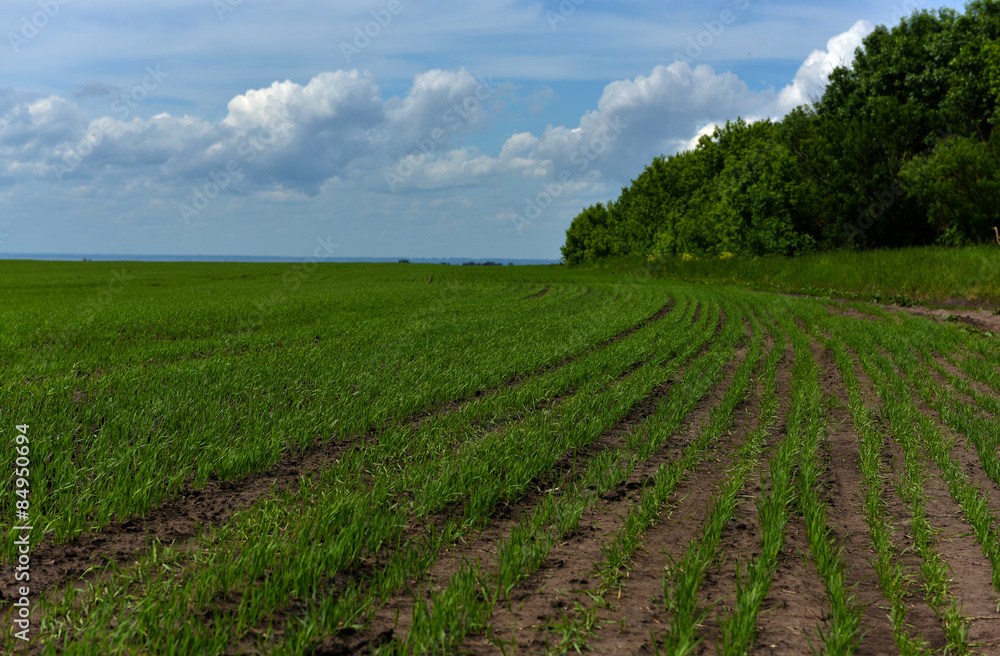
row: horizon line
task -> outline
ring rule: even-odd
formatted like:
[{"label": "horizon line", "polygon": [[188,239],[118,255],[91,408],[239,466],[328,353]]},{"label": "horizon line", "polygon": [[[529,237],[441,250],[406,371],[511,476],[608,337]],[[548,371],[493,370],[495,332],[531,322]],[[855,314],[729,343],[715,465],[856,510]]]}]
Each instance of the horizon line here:
[{"label": "horizon line", "polygon": [[78,261],[82,259],[89,259],[99,261],[160,261],[183,262],[223,261],[244,262],[252,261],[265,262],[296,262],[312,259],[317,261],[342,263],[355,262],[398,262],[402,260],[419,263],[454,262],[470,261],[477,262],[503,262],[560,263],[561,259],[542,258],[480,257],[458,257],[452,256],[430,257],[404,256],[378,256],[318,257],[285,255],[273,256],[269,255],[150,254],[68,253],[0,253],[0,260],[59,261]]}]

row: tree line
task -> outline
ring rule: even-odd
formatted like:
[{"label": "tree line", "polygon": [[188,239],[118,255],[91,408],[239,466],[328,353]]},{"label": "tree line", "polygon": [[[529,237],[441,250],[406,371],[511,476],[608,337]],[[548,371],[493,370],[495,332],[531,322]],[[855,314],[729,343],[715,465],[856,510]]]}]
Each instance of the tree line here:
[{"label": "tree line", "polygon": [[700,139],[695,149],[654,159],[617,199],[587,207],[572,222],[562,249],[563,261],[572,264],[623,255],[792,255],[840,247],[877,248],[935,244],[960,245],[993,240],[1000,207],[1000,0],[978,0],[968,3],[963,14],[951,9],[915,12],[891,29],[879,25],[863,42],[852,65],[835,68],[821,99],[797,108],[778,121],[731,121]]}]

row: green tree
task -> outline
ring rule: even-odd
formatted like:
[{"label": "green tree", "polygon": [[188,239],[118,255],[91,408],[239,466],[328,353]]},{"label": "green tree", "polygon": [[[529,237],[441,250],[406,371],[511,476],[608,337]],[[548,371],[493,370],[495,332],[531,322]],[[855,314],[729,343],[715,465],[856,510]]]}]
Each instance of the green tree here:
[{"label": "green tree", "polygon": [[645,253],[711,255],[724,251],[747,254],[796,253],[816,247],[892,247],[933,243],[959,243],[982,238],[983,226],[997,224],[1000,114],[1000,0],[974,0],[962,14],[950,9],[915,12],[890,29],[881,25],[865,38],[851,65],[834,69],[822,98],[815,105],[796,108],[780,122],[762,121],[750,125],[739,118],[700,140],[694,150],[656,159],[598,215],[588,207],[569,229],[565,253],[584,260],[616,255]]},{"label": "green tree", "polygon": [[954,137],[943,140],[929,153],[908,162],[901,171],[901,177],[907,182],[907,193],[926,209],[927,220],[934,230],[937,243],[947,245],[959,245],[989,240],[1000,211],[1000,163],[996,148],[1000,139],[994,136],[992,151],[989,144],[973,137]]},{"label": "green tree", "polygon": [[587,208],[575,218],[567,232],[567,239],[561,250],[563,260],[568,264],[578,264],[583,262],[592,261],[612,255],[612,237],[608,210],[601,202]]},{"label": "green tree", "polygon": [[718,230],[717,250],[746,255],[780,254],[792,255],[813,249],[816,240],[805,231],[807,218],[800,213],[804,188],[797,166],[789,150],[775,139],[775,126],[767,120],[750,126],[740,121],[735,124],[728,124],[720,137],[720,145],[726,149],[726,166],[717,179],[718,199],[713,208],[714,223]]}]

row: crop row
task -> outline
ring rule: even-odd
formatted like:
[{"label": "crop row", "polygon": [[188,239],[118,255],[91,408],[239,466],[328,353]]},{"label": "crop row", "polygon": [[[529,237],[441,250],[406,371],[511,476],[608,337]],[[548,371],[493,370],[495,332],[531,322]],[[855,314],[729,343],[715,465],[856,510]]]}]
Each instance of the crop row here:
[{"label": "crop row", "polygon": [[[690,323],[692,306],[682,302],[675,312],[689,321],[666,320],[652,324],[621,341],[581,357],[562,368],[533,378],[560,378],[564,384],[581,384],[574,394],[560,401],[557,412],[547,408],[530,411],[521,419],[470,441],[463,431],[440,430],[455,421],[446,414],[417,427],[398,426],[380,435],[378,440],[349,450],[317,481],[304,481],[297,491],[243,512],[183,564],[178,560],[170,567],[181,574],[164,577],[157,562],[131,569],[119,581],[119,589],[128,589],[138,579],[147,579],[160,594],[143,594],[138,605],[123,601],[123,595],[113,595],[114,603],[101,605],[93,594],[76,608],[87,608],[87,626],[100,626],[100,616],[120,618],[117,633],[125,643],[145,635],[170,635],[176,649],[214,649],[258,625],[268,614],[288,606],[289,598],[317,599],[337,576],[370,556],[390,552],[393,560],[373,586],[377,596],[402,584],[405,565],[414,562],[416,544],[436,549],[438,535],[454,537],[467,527],[482,522],[501,499],[515,500],[567,450],[584,446],[673,371],[659,366],[671,351],[650,352],[650,340],[683,345],[688,357],[714,332],[719,313],[705,307],[697,324]],[[195,608],[209,608],[219,596],[238,600],[236,611],[209,624],[178,626],[179,613],[186,614],[193,599]],[[366,604],[348,594],[326,596],[337,608],[324,604],[315,610],[327,620],[316,631],[357,616]],[[414,532],[411,528],[459,503],[463,511],[454,518],[444,518],[445,528]],[[512,409],[484,403],[467,405],[464,411],[483,420],[484,406],[506,415]],[[86,635],[72,637],[66,629],[60,632],[70,643],[93,644]],[[537,394],[547,394],[554,390],[532,382]],[[611,384],[618,394],[598,394]],[[273,567],[279,553],[283,564],[279,571]],[[508,401],[518,401],[522,410],[524,400],[512,394]],[[565,368],[580,374],[566,376]],[[92,640],[103,639],[97,630]],[[161,594],[169,586],[174,593]]]},{"label": "crop row", "polygon": [[[871,561],[897,646],[903,654],[931,654],[933,643],[957,654],[973,650],[972,623],[955,583],[926,485],[940,480],[991,569],[993,590],[1000,593],[1000,548],[995,507],[978,479],[998,488],[1000,350],[990,337],[854,304],[871,318],[844,317],[818,301],[712,287],[647,282],[547,281],[545,294],[512,280],[468,282],[456,274],[451,280],[342,281],[346,288],[333,293],[317,284],[274,304],[296,311],[269,326],[258,317],[243,331],[234,305],[219,305],[218,325],[199,338],[194,318],[179,324],[184,346],[161,344],[163,326],[146,314],[147,327],[112,317],[61,345],[20,334],[51,356],[44,374],[8,384],[4,402],[51,419],[53,430],[38,445],[37,541],[63,541],[153,509],[215,477],[239,481],[326,440],[343,442],[335,462],[233,514],[227,522],[174,545],[152,541],[132,555],[47,591],[38,650],[50,653],[299,653],[347,627],[362,628],[389,599],[409,599],[402,629],[378,649],[383,653],[455,652],[471,635],[492,635],[494,615],[546,561],[555,546],[578,530],[580,517],[656,462],[635,499],[617,504],[621,525],[601,539],[593,605],[563,618],[555,651],[579,648],[598,634],[597,610],[610,614],[649,532],[660,530],[682,484],[715,453],[727,454],[702,521],[684,550],[664,559],[659,612],[665,626],[650,636],[651,648],[674,655],[700,650],[708,614],[715,613],[720,654],[752,651],[778,566],[790,557],[788,524],[801,521],[809,547],[803,562],[824,586],[824,616],[808,632],[826,654],[853,654],[867,631],[842,540],[829,519],[828,394],[816,354],[828,347],[846,390],[862,481],[861,512],[875,556]],[[761,491],[753,496],[759,545],[754,558],[726,553],[723,544],[747,490],[759,476]],[[433,575],[442,558],[482,531],[498,530],[501,512],[515,517],[486,561],[469,555],[446,579]],[[940,620],[941,636],[911,625],[910,604],[916,590]],[[721,572],[735,587],[722,609],[703,587],[709,572]],[[707,405],[707,416],[681,448],[673,444],[698,404]],[[396,325],[364,320],[375,287]],[[732,435],[737,408],[755,403],[756,423]],[[115,335],[128,344],[127,356],[100,371]],[[891,505],[894,494],[906,508],[906,530],[900,532]],[[963,450],[966,442],[985,476],[973,479]],[[348,306],[335,321],[326,314],[334,297]],[[777,393],[777,376],[790,366],[787,395]],[[26,375],[32,360],[21,358],[16,369]],[[192,358],[191,345],[200,338],[205,348]],[[303,300],[321,301],[322,313]]]}]

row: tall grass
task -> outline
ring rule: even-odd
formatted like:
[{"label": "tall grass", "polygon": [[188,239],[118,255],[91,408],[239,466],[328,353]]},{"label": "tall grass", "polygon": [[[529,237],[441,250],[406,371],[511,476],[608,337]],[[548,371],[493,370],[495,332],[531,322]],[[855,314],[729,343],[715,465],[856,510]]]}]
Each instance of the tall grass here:
[{"label": "tall grass", "polygon": [[960,248],[922,247],[875,251],[834,251],[794,257],[776,257],[686,260],[680,257],[666,257],[650,262],[637,259],[606,263],[606,267],[647,272],[656,277],[708,282],[744,284],[759,289],[903,302],[935,302],[960,301],[994,307],[1000,305],[1000,245],[987,245]]}]

